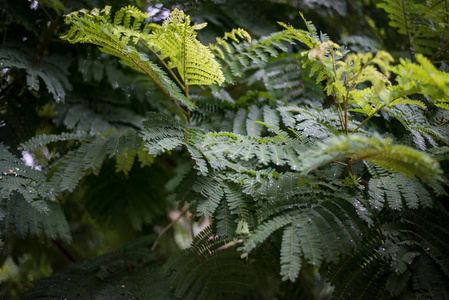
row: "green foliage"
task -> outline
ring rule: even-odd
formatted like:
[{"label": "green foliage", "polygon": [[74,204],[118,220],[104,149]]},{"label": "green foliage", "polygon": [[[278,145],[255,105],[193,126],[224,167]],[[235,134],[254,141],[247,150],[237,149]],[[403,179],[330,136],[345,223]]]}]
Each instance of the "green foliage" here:
[{"label": "green foliage", "polygon": [[7,68],[16,68],[26,70],[26,84],[30,90],[39,91],[40,89],[40,79],[44,82],[48,90],[48,92],[52,94],[55,100],[60,101],[64,101],[66,94],[72,90],[72,86],[68,78],[68,64],[71,62],[67,58],[58,56],[46,57],[38,61],[33,59],[33,55],[31,49],[25,49],[18,45],[3,45],[0,49],[0,66],[2,69]]},{"label": "green foliage", "polygon": [[390,19],[390,26],[397,28],[399,34],[406,35],[411,53],[416,52],[431,56],[434,58],[442,54],[447,47],[447,40],[449,37],[446,30],[447,23],[448,7],[446,1],[439,1],[437,2],[427,1],[393,0],[395,1],[383,1],[376,6],[382,8],[387,12]]},{"label": "green foliage", "polygon": [[204,28],[207,24],[204,23],[190,26],[190,17],[185,15],[183,11],[175,9],[161,27],[153,31],[151,35],[142,38],[149,46],[161,52],[161,57],[164,59],[169,58],[168,64],[171,69],[176,68],[181,78],[185,85],[207,85],[215,83],[221,84],[224,79],[219,65],[215,60],[209,49],[197,40],[195,31]]},{"label": "green foliage", "polygon": [[60,206],[54,199],[54,192],[50,187],[46,181],[45,174],[34,169],[26,165],[9,152],[5,146],[0,144],[0,149],[2,156],[0,163],[1,172],[0,181],[0,192],[1,196],[0,217],[1,239],[10,240],[14,234],[25,239],[28,235],[40,236],[43,232],[48,238],[60,239],[66,242],[71,242],[71,237],[68,225]]},{"label": "green foliage", "polygon": [[419,93],[427,97],[438,106],[447,109],[449,108],[448,104],[447,104],[449,96],[449,77],[447,73],[439,71],[436,68],[428,59],[417,53],[416,58],[418,65],[401,59],[400,64],[391,70],[398,75],[397,81],[403,90],[407,90],[408,94]]},{"label": "green foliage", "polygon": [[148,55],[139,51],[133,46],[140,42],[162,60],[168,59],[167,65],[170,73],[174,75],[170,69],[176,69],[183,83],[181,87],[184,91],[188,91],[188,85],[222,83],[224,79],[219,65],[211,54],[209,49],[197,40],[195,31],[202,28],[207,24],[190,25],[190,18],[185,16],[183,11],[175,10],[162,26],[155,24],[148,23],[141,29],[143,20],[149,16],[135,7],[131,6],[123,8],[116,13],[113,23],[111,23],[111,7],[106,7],[101,10],[95,9],[90,12],[84,10],[66,15],[66,23],[72,25],[68,33],[63,38],[73,43],[92,43],[100,46],[102,51],[120,58],[124,64],[150,77],[163,92],[172,100],[179,101],[189,109],[193,108],[193,103],[181,93],[180,87],[170,80],[163,70],[149,60]]},{"label": "green foliage", "polygon": [[[0,130],[14,128],[10,136],[25,127],[15,120],[25,106],[36,118],[30,133],[1,143],[0,212],[1,239],[8,243],[8,255],[21,262],[17,244],[34,236],[51,239],[69,261],[85,261],[62,267],[53,276],[43,279],[22,298],[187,299],[263,299],[442,298],[448,298],[449,262],[446,253],[449,245],[447,191],[448,158],[449,78],[445,60],[447,56],[447,8],[443,2],[409,1],[356,2],[335,0],[304,3],[265,0],[259,7],[234,1],[194,1],[170,7],[170,1],[144,8],[138,1],[115,11],[110,5],[100,9],[80,3],[84,9],[71,11],[58,1],[41,2],[36,18],[49,18],[51,34],[66,30],[61,39],[70,42],[55,47],[51,37],[42,43],[38,53],[52,53],[34,61],[35,53],[8,46],[0,49],[2,68],[2,110],[8,117],[0,122]],[[261,25],[268,14],[246,29],[252,13],[259,17],[266,4],[270,16],[291,20]],[[394,50],[403,48],[398,34],[407,37],[412,56]],[[16,157],[20,153],[31,156],[33,168]],[[66,64],[54,65],[64,50],[67,54]],[[156,20],[165,7],[170,12],[161,23]],[[63,11],[67,11],[64,28],[57,25]],[[38,88],[39,78],[47,85],[49,94]],[[113,252],[108,249],[128,240],[126,245]],[[99,231],[105,239],[84,233]],[[290,13],[300,8],[306,13],[295,16]],[[324,25],[330,36],[319,31]]]},{"label": "green foliage", "polygon": [[[58,191],[73,191],[76,187],[79,181],[84,177],[87,172],[91,172],[98,173],[104,160],[108,157],[111,158],[115,156],[118,157],[117,171],[122,171],[121,167],[124,153],[133,153],[141,148],[143,142],[134,130],[119,132],[108,132],[98,136],[90,141],[82,144],[77,150],[68,152],[60,161],[55,164],[54,171],[49,182],[51,189]],[[124,173],[128,172],[132,163],[128,161],[128,169],[123,169]],[[66,135],[62,135],[62,140],[66,139]],[[145,153],[138,152],[142,155]]]},{"label": "green foliage", "polygon": [[248,69],[254,68],[254,66],[260,67],[266,64],[270,57],[277,57],[280,51],[287,51],[288,49],[283,42],[293,43],[295,36],[287,31],[282,31],[271,35],[260,40],[252,40],[248,33],[242,29],[234,29],[230,32],[226,32],[222,38],[217,38],[217,43],[209,45],[222,65],[226,80],[228,84],[234,83]]},{"label": "green foliage", "polygon": [[[149,249],[149,244],[155,241],[155,236],[147,236],[131,242],[112,252],[103,254],[94,258],[81,263],[72,265],[63,272],[56,276],[47,278],[41,281],[37,286],[30,290],[24,295],[24,299],[35,299],[43,297],[50,299],[70,298],[83,299],[89,299],[93,297],[100,299],[122,298],[135,299],[144,298],[165,299],[175,298],[170,296],[170,288],[156,261],[154,254]],[[158,282],[159,284],[152,288],[147,285],[148,282]]]},{"label": "green foliage", "polygon": [[26,201],[24,197],[16,193],[11,193],[7,203],[2,205],[2,218],[0,222],[1,230],[3,239],[10,240],[14,234],[15,235],[21,238],[26,238],[31,235],[40,236],[44,233],[46,237],[53,239],[60,239],[66,242],[71,242],[72,238],[70,232],[66,219],[60,205],[56,202],[50,201],[46,203],[46,207],[49,212],[47,214],[38,211]]},{"label": "green foliage", "polygon": [[[115,168],[112,162],[106,162],[102,168],[101,172],[98,176],[92,175],[86,178],[87,182],[86,186],[85,203],[90,215],[98,222],[102,224],[107,224],[112,228],[118,227],[122,221],[128,219],[133,229],[140,231],[145,224],[150,224],[161,215],[165,214],[166,203],[158,200],[164,198],[166,194],[157,188],[163,184],[166,177],[164,170],[154,165],[150,168],[147,167],[143,168],[134,163],[134,158],[130,159],[132,165],[127,169],[123,170],[119,169],[121,155],[117,160]],[[107,178],[107,180],[102,180],[102,178]]]},{"label": "green foliage", "polygon": [[[190,248],[173,257],[164,265],[163,270],[170,277],[170,282],[175,288],[175,294],[178,298],[187,299],[222,299],[230,297],[238,297],[251,289],[251,277],[255,275],[254,271],[245,268],[245,263],[234,249],[235,242],[228,243],[227,240],[214,235],[210,228],[207,228],[195,238]],[[228,284],[232,285],[234,289],[228,289]]]},{"label": "green foliage", "polygon": [[413,175],[417,176],[427,182],[431,182],[437,179],[443,180],[440,176],[441,172],[438,163],[428,155],[409,147],[392,145],[390,140],[375,136],[368,138],[361,135],[352,135],[327,139],[326,142],[317,145],[317,149],[311,149],[309,154],[305,153],[306,161],[303,165],[303,172],[308,172],[330,162],[339,160],[343,158],[349,158],[350,161],[355,162],[361,160],[372,162],[390,171],[394,170],[408,176]]},{"label": "green foliage", "polygon": [[[369,184],[370,204],[374,209],[379,210],[383,208],[383,206],[387,206],[395,210],[400,210],[404,207],[403,200],[406,201],[405,205],[412,209],[417,209],[419,206],[426,207],[433,205],[430,193],[421,182],[412,177],[406,177],[397,173],[390,173],[382,171],[378,172],[375,167],[368,169],[374,177],[370,179]],[[385,203],[387,199],[388,203]]]}]

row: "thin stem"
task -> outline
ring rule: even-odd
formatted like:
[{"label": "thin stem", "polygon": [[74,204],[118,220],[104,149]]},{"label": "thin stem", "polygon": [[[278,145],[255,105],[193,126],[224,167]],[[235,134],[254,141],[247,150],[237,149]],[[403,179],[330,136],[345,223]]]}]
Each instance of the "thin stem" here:
[{"label": "thin stem", "polygon": [[[343,131],[345,127],[344,124],[344,120],[343,111],[341,107],[339,99],[336,96],[335,89],[333,89],[333,93],[334,101],[337,105],[337,107],[339,111],[339,117],[342,128]],[[330,49],[330,53],[332,58],[332,64],[334,75],[335,80],[338,80],[337,76],[337,72],[335,63],[335,59],[333,49]]]},{"label": "thin stem", "polygon": [[[186,95],[188,99],[188,87],[187,85],[183,85],[182,83],[176,75],[166,63],[161,56],[148,45],[145,41],[141,40],[139,41],[152,52],[160,61],[165,67],[175,80],[181,88],[186,94]],[[187,118],[189,126],[190,124],[190,110],[185,110],[173,99],[168,95],[169,97],[174,103],[184,114]],[[156,82],[157,85],[163,90],[160,85]],[[147,75],[151,77],[148,73]]]},{"label": "thin stem", "polygon": [[49,19],[52,23],[56,21],[51,17],[51,16],[45,7],[42,3],[38,1],[38,3],[40,7],[43,11],[45,14]]},{"label": "thin stem", "polygon": [[376,111],[371,114],[361,123],[350,133],[352,134],[354,133],[362,126],[376,114],[384,107],[385,107],[385,104],[383,104],[377,109],[376,110]]},{"label": "thin stem", "polygon": [[[357,79],[364,69],[369,63],[370,62],[368,62],[360,68],[360,70],[349,80],[348,81],[348,86],[350,81],[352,81],[352,83],[348,89],[345,97],[345,116],[346,134],[348,134],[348,111],[347,106],[348,108],[349,97],[350,91],[356,87],[357,83]],[[372,117],[371,115],[370,117],[360,124],[351,134],[352,134],[364,124],[368,119]],[[378,112],[376,110],[376,112],[374,114]]]},{"label": "thin stem", "polygon": [[430,59],[432,61],[442,53],[449,47],[449,40],[448,40],[443,47],[434,54]]},{"label": "thin stem", "polygon": [[174,103],[186,116],[190,114],[190,110],[187,111],[182,108],[174,99],[172,99]]},{"label": "thin stem", "polygon": [[[183,72],[184,74],[185,90],[185,94],[187,99],[189,99],[189,88],[187,74],[187,44],[186,46],[187,42],[186,32],[184,32],[184,41],[183,45],[184,61],[184,68]],[[191,125],[191,112],[189,108],[187,111],[187,120],[189,125]]]},{"label": "thin stem", "polygon": [[347,167],[352,176],[354,176],[354,172],[352,166],[353,162],[351,158],[349,158],[347,163]]},{"label": "thin stem", "polygon": [[173,101],[176,106],[187,116],[188,116],[188,112],[183,109],[167,92],[157,80],[154,79],[152,75],[148,72],[135,60],[127,53],[122,51],[124,55],[128,57],[132,62],[140,68],[143,72],[145,74],[151,78],[153,79],[153,80],[160,89],[163,92],[167,95],[169,99]]},{"label": "thin stem", "polygon": [[404,15],[403,16],[405,24],[406,33],[408,41],[409,50],[411,58],[411,61],[414,62],[414,53],[411,42],[409,29],[407,19],[407,14],[405,4],[403,0],[402,2],[402,11]]},{"label": "thin stem", "polygon": [[438,126],[442,126],[449,122],[449,119],[447,119],[447,120],[443,122],[443,121],[438,124]]},{"label": "thin stem", "polygon": [[63,254],[67,259],[74,263],[77,261],[68,253],[68,251],[58,242],[60,241],[54,240],[53,239],[53,244],[56,245],[56,246]]},{"label": "thin stem", "polygon": [[[184,67],[183,74],[185,85],[185,93],[187,98],[189,99],[189,92],[187,74],[187,44],[186,32],[184,30],[183,52],[184,54]],[[186,24],[185,26],[187,26]]]},{"label": "thin stem", "polygon": [[194,237],[194,231],[193,227],[195,214],[192,214],[190,218],[190,231],[192,239],[193,241]]},{"label": "thin stem", "polygon": [[[343,118],[343,108],[342,110],[341,105],[338,99],[335,98],[335,96],[334,97],[334,102],[336,103],[338,110],[339,113],[338,114],[340,123],[342,130],[344,129]],[[334,90],[334,96],[335,94],[335,92]]]},{"label": "thin stem", "polygon": [[196,98],[193,102],[194,105],[199,99],[201,95],[205,92],[207,88],[204,88],[201,92]]},{"label": "thin stem", "polygon": [[152,251],[154,251],[161,237],[172,227],[179,221],[188,210],[188,207],[187,207],[183,209],[183,210],[177,218],[175,219],[169,224],[159,233],[158,238],[154,243],[151,248]]},{"label": "thin stem", "polygon": [[343,99],[344,103],[344,120],[345,130],[346,136],[348,133],[348,98],[346,95]]},{"label": "thin stem", "polygon": [[347,167],[347,164],[343,163],[339,161],[334,161],[332,162],[346,167]]},{"label": "thin stem", "polygon": [[[56,19],[53,19],[43,5],[39,2],[39,4],[41,8],[49,19],[51,23],[51,25],[45,38],[43,43],[40,46],[38,54],[35,60],[31,63],[30,68],[34,68],[43,55],[44,55],[45,51],[51,42],[57,26],[58,26],[60,18],[59,14]],[[65,3],[64,1],[64,7],[65,5],[66,1]]]},{"label": "thin stem", "polygon": [[157,57],[172,76],[181,88],[184,92],[185,90],[185,86],[184,86],[176,75],[157,52],[152,49],[145,41],[141,40],[139,41],[146,47]]}]

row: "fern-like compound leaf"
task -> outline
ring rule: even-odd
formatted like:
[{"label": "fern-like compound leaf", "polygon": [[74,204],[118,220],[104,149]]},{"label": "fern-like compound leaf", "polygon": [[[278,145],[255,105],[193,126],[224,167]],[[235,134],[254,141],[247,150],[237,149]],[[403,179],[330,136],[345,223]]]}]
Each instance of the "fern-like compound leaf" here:
[{"label": "fern-like compound leaf", "polygon": [[[115,24],[110,22],[110,7],[106,7],[100,11],[97,9],[90,12],[83,10],[70,13],[66,17],[66,23],[72,25],[66,35],[62,37],[72,43],[91,43],[99,46],[101,51],[105,52],[118,57],[125,64],[138,71],[143,73],[151,78],[156,84],[169,98],[180,102],[191,110],[194,106],[193,103],[187,99],[178,86],[168,78],[167,74],[158,66],[155,63],[151,62],[146,54],[138,51],[133,45],[139,40],[148,37],[148,29],[144,29],[143,32],[132,27],[138,25],[146,15],[142,12],[138,12],[135,8],[124,8],[118,15],[119,19]],[[131,25],[130,16],[139,20]],[[119,21],[124,21],[128,28],[123,25],[119,25]],[[131,15],[125,16],[127,14]]]},{"label": "fern-like compound leaf", "polygon": [[[337,264],[330,266],[327,275],[335,287],[334,295],[337,299],[349,297],[361,297],[390,298],[408,292],[425,297],[431,295],[438,298],[445,297],[448,293],[448,289],[445,284],[434,288],[432,284],[438,284],[448,280],[448,262],[443,253],[448,243],[448,231],[439,223],[448,212],[440,206],[438,209],[408,210],[404,211],[401,218],[385,224],[382,229],[383,235],[379,237],[379,232],[374,232],[365,239],[354,254],[345,258]],[[384,286],[384,289],[379,289],[379,286]]]},{"label": "fern-like compound leaf", "polygon": [[196,38],[196,30],[203,28],[206,24],[191,25],[190,17],[185,15],[183,11],[175,8],[171,13],[169,18],[165,20],[162,26],[143,38],[146,43],[160,53],[163,59],[168,59],[169,68],[176,68],[185,85],[210,85],[216,83],[220,85],[224,80],[220,66],[208,48],[199,42]]},{"label": "fern-like compound leaf", "polygon": [[441,170],[438,163],[427,154],[409,147],[400,145],[393,145],[389,139],[383,139],[378,136],[368,137],[360,135],[351,135],[331,138],[322,143],[308,154],[304,154],[302,172],[308,172],[330,162],[342,159],[350,159],[353,161],[358,161],[362,160],[372,162],[390,171],[396,171],[404,174],[408,176],[414,175],[427,182],[431,182],[436,179],[441,179]]},{"label": "fern-like compound leaf", "polygon": [[419,207],[433,207],[433,201],[430,193],[422,183],[415,177],[407,177],[396,172],[390,173],[373,165],[369,165],[370,172],[373,176],[369,182],[369,190],[370,198],[369,202],[373,208],[379,210],[387,205],[394,210],[401,210],[406,206],[411,209],[415,209]]},{"label": "fern-like compound leaf", "polygon": [[288,165],[294,170],[299,167],[299,157],[303,147],[299,140],[289,137],[287,133],[281,130],[276,126],[270,126],[258,120],[255,125],[268,128],[267,130],[273,132],[275,136],[262,137],[258,138],[250,136],[223,132],[206,134],[202,141],[202,149],[204,149],[204,155],[210,159],[218,160],[218,164],[212,164],[213,168],[225,166],[241,171],[246,168],[240,164],[236,164],[235,161],[248,162],[254,162],[259,165],[267,166],[273,164],[277,166]]},{"label": "fern-like compound leaf", "polygon": [[[134,151],[140,151],[143,141],[138,135],[136,131],[130,130],[119,133],[117,132],[110,132],[106,134],[97,136],[96,138],[86,142],[77,149],[66,154],[62,160],[55,166],[55,171],[49,181],[50,188],[56,191],[73,190],[88,171],[92,171],[97,174],[106,158],[118,157],[122,161],[125,149],[131,154]],[[64,134],[61,137],[62,141],[67,138]],[[128,168],[132,162],[128,161]],[[129,159],[136,156],[130,155]],[[118,162],[123,164],[123,161]]]},{"label": "fern-like compound leaf", "polygon": [[201,194],[204,198],[199,201],[197,208],[197,213],[206,217],[212,216],[218,206],[224,195],[223,184],[224,186],[224,180],[217,174],[211,174],[205,177],[199,177],[193,188],[197,192]]},{"label": "fern-like compound leaf", "polygon": [[231,240],[233,239],[236,234],[237,228],[237,224],[236,220],[238,216],[232,214],[230,210],[229,205],[226,201],[222,201],[218,207],[216,211],[215,220],[216,218],[217,235],[226,237]]},{"label": "fern-like compound leaf", "polygon": [[27,85],[30,90],[40,91],[40,79],[44,82],[50,94],[52,94],[56,101],[64,101],[67,93],[72,90],[72,86],[68,78],[69,73],[68,69],[70,61],[62,57],[57,57],[45,56],[37,62],[34,61],[36,55],[29,49],[23,47],[23,45],[2,45],[0,52],[0,68],[16,68],[26,70],[27,76]]},{"label": "fern-like compound leaf", "polygon": [[2,144],[0,144],[0,152],[2,156],[0,160],[0,165],[1,171],[0,178],[0,193],[2,202],[6,200],[8,202],[9,197],[15,192],[21,195],[29,205],[38,211],[38,213],[46,213],[49,211],[46,200],[54,197],[54,195],[46,182],[45,172],[36,170],[29,166],[9,152],[8,148]]},{"label": "fern-like compound leaf", "polygon": [[77,140],[78,141],[88,141],[92,140],[92,136],[88,134],[82,133],[64,133],[60,134],[52,134],[48,135],[44,134],[35,136],[25,142],[21,143],[21,149],[28,151],[32,151],[34,150],[52,143],[63,141]]},{"label": "fern-like compound leaf", "polygon": [[[435,118],[430,118],[427,116],[425,111],[417,107],[413,107],[404,105],[399,105],[395,107],[386,109],[386,111],[398,120],[405,128],[411,132],[413,141],[415,143],[416,147],[424,151],[432,147],[438,147],[438,142],[441,142],[445,144],[449,144],[449,134],[447,131],[446,126],[438,126],[437,122],[441,122],[441,118],[437,120],[438,113],[435,113]],[[444,113],[444,109],[439,109],[440,113]],[[444,114],[442,114],[443,120],[444,118]]]},{"label": "fern-like compound leaf", "polygon": [[289,43],[293,44],[298,38],[291,30],[284,30],[270,35],[259,40],[252,40],[248,33],[241,29],[235,29],[226,33],[223,38],[217,38],[217,43],[209,45],[222,67],[226,83],[231,84],[240,78],[246,70],[254,66],[262,67],[268,62],[270,57],[274,57],[278,56],[279,52],[288,50],[284,43]]},{"label": "fern-like compound leaf", "polygon": [[291,216],[287,215],[283,215],[281,216],[277,216],[272,219],[265,222],[258,227],[249,237],[245,242],[245,244],[242,248],[243,251],[248,252],[256,248],[257,244],[259,244],[266,240],[272,233],[288,224],[292,222]]},{"label": "fern-like compound leaf", "polygon": [[263,128],[262,124],[256,123],[262,121],[263,113],[257,106],[252,106],[250,109],[246,123],[246,127],[247,133],[249,136],[258,137],[260,136]]},{"label": "fern-like compound leaf", "polygon": [[431,102],[435,103],[438,106],[445,107],[449,101],[449,74],[445,72],[439,71],[425,56],[418,54],[416,56],[417,63],[415,63],[401,59],[399,65],[391,68],[391,71],[398,75],[397,80],[400,86],[404,87],[405,90],[411,90],[410,94],[415,93],[420,93],[429,98]]},{"label": "fern-like compound leaf", "polygon": [[39,236],[43,233],[48,237],[54,239],[61,239],[67,242],[71,242],[71,237],[67,222],[61,208],[54,198],[56,194],[49,186],[46,181],[46,173],[36,170],[26,165],[9,152],[6,146],[0,144],[0,150],[1,154],[0,165],[1,172],[0,177],[0,220],[1,238],[9,240],[13,233],[22,238],[32,235]]},{"label": "fern-like compound leaf", "polygon": [[420,2],[409,0],[395,0],[391,1],[382,1],[376,5],[385,10],[390,18],[389,26],[397,28],[399,34],[405,35],[411,51],[428,55],[432,55],[443,46],[447,39],[447,33],[445,27],[447,20],[444,16],[448,14],[448,7],[444,1],[435,3],[431,1],[424,1]]},{"label": "fern-like compound leaf", "polygon": [[289,280],[293,282],[295,281],[301,268],[301,257],[302,255],[299,238],[296,232],[296,227],[294,222],[292,222],[291,225],[286,226],[284,230],[283,235],[281,249],[281,261],[280,259],[281,268],[280,275],[283,276],[282,280]]},{"label": "fern-like compound leaf", "polygon": [[240,222],[247,224],[250,222],[250,218],[248,209],[249,205],[248,200],[246,196],[242,191],[240,186],[232,182],[225,182],[223,188],[225,195],[227,204],[229,205],[229,209],[232,214],[236,214],[238,217]]},{"label": "fern-like compound leaf", "polygon": [[0,238],[8,240],[14,235],[24,239],[31,235],[40,237],[44,232],[46,237],[55,240],[61,240],[69,244],[72,239],[69,227],[63,211],[58,203],[53,201],[49,201],[45,202],[47,209],[46,213],[42,213],[38,211],[26,201],[24,197],[20,194],[13,192],[10,196],[9,200],[4,204],[0,206],[0,227],[1,231]]},{"label": "fern-like compound leaf", "polygon": [[153,113],[149,113],[147,119],[144,123],[145,128],[141,133],[145,142],[145,149],[150,154],[156,156],[168,150],[171,150],[184,144],[186,130],[185,126],[175,119],[171,118],[166,115]]}]

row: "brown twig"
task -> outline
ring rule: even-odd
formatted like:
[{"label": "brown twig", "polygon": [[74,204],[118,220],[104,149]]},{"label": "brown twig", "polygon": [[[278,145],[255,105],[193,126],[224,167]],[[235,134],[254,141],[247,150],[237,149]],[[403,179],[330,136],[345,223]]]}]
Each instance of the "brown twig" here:
[{"label": "brown twig", "polygon": [[38,2],[38,3],[40,7],[48,18],[49,18],[49,20],[53,23],[55,22],[55,18],[54,20],[47,10],[44,5],[40,2]]},{"label": "brown twig", "polygon": [[183,210],[177,218],[175,219],[169,224],[159,233],[158,238],[154,243],[151,248],[152,251],[154,251],[160,239],[165,233],[167,231],[181,219],[184,214],[188,211],[188,207],[187,207],[183,209]]},{"label": "brown twig", "polygon": [[432,61],[445,51],[449,46],[449,40],[448,40],[443,47],[434,54],[430,59]]},{"label": "brown twig", "polygon": [[57,248],[63,253],[65,257],[71,261],[71,262],[76,263],[76,261],[68,252],[59,242],[60,241],[54,240],[53,239],[53,244],[56,245]]},{"label": "brown twig", "polygon": [[[43,10],[44,14],[48,17],[51,23],[51,25],[45,38],[43,43],[40,46],[36,59],[31,63],[30,68],[34,68],[44,54],[46,50],[52,41],[53,40],[53,36],[58,25],[59,25],[60,17],[62,16],[58,15],[54,20],[51,16],[46,9],[44,5],[42,5],[39,1],[39,5],[42,10]],[[64,5],[65,7],[66,2],[65,0]]]},{"label": "brown twig", "polygon": [[192,214],[190,218],[190,231],[192,239],[194,239],[194,231],[193,227],[195,214]]}]

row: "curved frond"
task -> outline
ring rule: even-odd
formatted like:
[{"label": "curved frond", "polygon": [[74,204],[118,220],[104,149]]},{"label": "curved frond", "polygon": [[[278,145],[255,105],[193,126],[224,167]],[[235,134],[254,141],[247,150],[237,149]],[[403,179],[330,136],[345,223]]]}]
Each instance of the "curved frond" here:
[{"label": "curved frond", "polygon": [[284,54],[280,55],[276,58],[271,60],[262,70],[257,73],[257,79],[262,77],[264,81],[266,89],[273,95],[275,99],[281,102],[286,102],[290,104],[298,104],[303,103],[317,106],[317,103],[323,102],[325,98],[325,94],[320,83],[316,83],[316,79],[310,76],[310,69],[302,67],[304,59],[299,52],[298,54]]},{"label": "curved frond", "polygon": [[171,150],[185,143],[186,128],[182,123],[175,119],[163,114],[149,113],[144,125],[144,129],[141,133],[144,141],[146,142],[145,149],[150,155],[156,156],[168,150]]},{"label": "curved frond", "polygon": [[[181,90],[174,82],[170,80],[165,72],[158,66],[155,63],[151,62],[146,54],[137,50],[133,45],[139,40],[148,36],[149,25],[145,26],[144,32],[139,31],[131,27],[141,24],[141,20],[146,17],[146,14],[139,12],[134,8],[126,8],[122,10],[125,15],[119,15],[119,22],[125,21],[125,25],[132,26],[124,29],[124,26],[111,23],[110,18],[110,7],[106,7],[101,10],[95,9],[90,12],[83,10],[70,13],[66,17],[66,23],[71,26],[67,34],[62,37],[72,43],[91,43],[99,46],[101,51],[105,52],[120,58],[122,63],[150,77],[162,91],[171,99],[179,101],[189,109],[194,107],[193,103],[185,97]],[[131,25],[130,20],[131,16],[137,20]]]},{"label": "curved frond", "polygon": [[[449,291],[446,284],[438,285],[448,280],[448,269],[449,263],[443,253],[449,241],[447,228],[442,228],[439,222],[446,218],[447,212],[443,207],[437,209],[413,210],[404,211],[403,218],[383,225],[381,237],[378,231],[367,238],[354,254],[344,259],[337,264],[329,266],[327,276],[335,287],[334,296],[337,300],[349,297],[391,298],[408,293],[422,297],[429,297],[443,298],[447,297]],[[432,284],[438,284],[437,288]]]},{"label": "curved frond", "polygon": [[389,139],[383,139],[378,136],[368,137],[360,135],[352,135],[348,136],[333,137],[318,145],[318,147],[303,155],[303,160],[302,171],[307,172],[331,162],[346,158],[354,162],[362,160],[374,163],[390,171],[396,171],[408,176],[414,175],[427,182],[431,182],[436,179],[441,179],[441,171],[438,162],[425,153],[406,146],[398,145],[393,145]]},{"label": "curved frond", "polygon": [[[441,119],[442,117],[444,122],[444,115],[440,117],[440,121],[434,118],[430,118],[426,116],[426,111],[423,110],[417,107],[413,107],[404,105],[399,105],[395,107],[386,109],[386,111],[398,120],[405,128],[411,132],[413,141],[417,147],[424,151],[428,148],[438,147],[438,142],[441,142],[449,146],[449,134],[447,131],[446,126],[439,126],[438,122],[442,123]],[[437,116],[438,112],[433,114]]]},{"label": "curved frond", "polygon": [[[106,157],[117,157],[123,159],[124,152],[130,153],[134,151],[139,151],[142,145],[143,141],[135,131],[130,130],[119,133],[117,132],[110,132],[104,135],[100,135],[88,142],[83,143],[77,150],[67,153],[61,161],[56,166],[56,170],[52,175],[49,183],[50,187],[56,191],[73,191],[79,182],[85,175],[88,170],[98,174],[102,164]],[[132,163],[128,162],[128,165]]]},{"label": "curved frond", "polygon": [[351,254],[358,246],[363,236],[367,231],[367,224],[360,219],[351,204],[339,198],[334,198],[329,201],[318,200],[318,204],[314,204],[312,208],[306,205],[305,199],[297,198],[293,196],[288,197],[273,201],[273,206],[279,201],[284,203],[280,204],[276,214],[256,227],[255,231],[250,234],[241,250],[250,252],[280,228],[284,228],[281,250],[281,274],[284,280],[294,281],[298,275],[301,266],[300,259],[308,259],[315,267],[320,267],[323,262],[336,262],[343,256]]},{"label": "curved frond", "polygon": [[278,136],[274,137],[256,138],[223,132],[218,134],[207,134],[202,142],[205,149],[204,153],[208,158],[214,155],[218,158],[222,165],[230,167],[237,170],[241,170],[245,168],[238,164],[234,168],[233,161],[239,161],[246,162],[256,160],[256,164],[266,166],[270,164],[274,164],[280,166],[287,164],[293,169],[299,168],[299,161],[300,151],[302,148],[298,141],[290,138],[286,139]]},{"label": "curved frond", "polygon": [[[97,104],[95,109],[81,102],[80,99],[76,99],[70,98],[71,102],[63,105],[56,106],[57,122],[60,124],[65,126],[69,129],[79,132],[84,132],[90,134],[98,134],[110,130],[125,129],[122,127],[140,128],[144,117],[136,114],[132,110],[121,107],[116,104],[105,102],[110,100],[110,95],[105,96],[92,94],[92,98],[93,96],[97,102],[103,102]],[[108,98],[103,100],[101,97]]]},{"label": "curved frond", "polygon": [[231,240],[235,237],[237,230],[237,220],[238,216],[232,214],[229,208],[229,204],[223,200],[217,208],[215,215],[217,235],[226,237]]},{"label": "curved frond", "polygon": [[252,40],[246,31],[239,29],[226,33],[223,38],[217,38],[217,43],[209,45],[216,57],[222,66],[226,83],[231,84],[240,78],[246,70],[255,66],[260,67],[264,65],[268,62],[270,57],[274,57],[278,56],[279,52],[288,50],[284,43],[288,43],[293,44],[298,37],[295,34],[288,30],[281,31],[270,35],[259,40]]},{"label": "curved frond", "polygon": [[394,210],[400,210],[405,209],[406,206],[411,209],[415,209],[419,207],[431,207],[434,205],[432,197],[430,193],[424,185],[415,177],[407,177],[401,174],[395,172],[391,173],[385,171],[385,170],[373,165],[368,165],[368,169],[373,176],[369,181],[369,189],[368,191],[370,196],[369,203],[374,209],[379,210],[388,205],[388,207]]},{"label": "curved frond", "polygon": [[206,217],[212,216],[222,199],[224,195],[223,184],[224,186],[224,179],[222,178],[217,174],[211,174],[205,177],[199,177],[193,186],[193,190],[201,194],[205,198],[198,200],[197,212],[199,215],[203,215]]},{"label": "curved frond", "polygon": [[142,37],[146,44],[161,53],[161,57],[169,60],[168,64],[170,68],[176,68],[183,82],[187,85],[205,85],[216,84],[220,85],[225,80],[219,64],[215,59],[209,48],[200,43],[196,38],[196,31],[206,26],[206,23],[191,26],[190,17],[185,15],[183,11],[175,8],[171,13],[169,18],[164,21],[163,25],[155,30],[149,35]]},{"label": "curved frond", "polygon": [[55,194],[46,182],[46,173],[36,170],[26,165],[20,160],[10,153],[4,145],[0,144],[0,150],[1,154],[0,165],[1,172],[0,179],[0,220],[1,238],[9,240],[13,233],[21,238],[25,238],[29,235],[40,236],[43,232],[49,238],[56,239],[61,239],[66,242],[71,242],[71,237],[68,225],[63,212],[58,203],[54,201]]},{"label": "curved frond", "polygon": [[94,138],[90,135],[85,133],[63,133],[59,134],[53,134],[45,135],[47,134],[38,135],[33,137],[29,140],[21,144],[21,149],[28,151],[32,151],[38,148],[48,145],[48,144],[63,141],[68,141],[72,140],[81,141],[90,141]]}]

